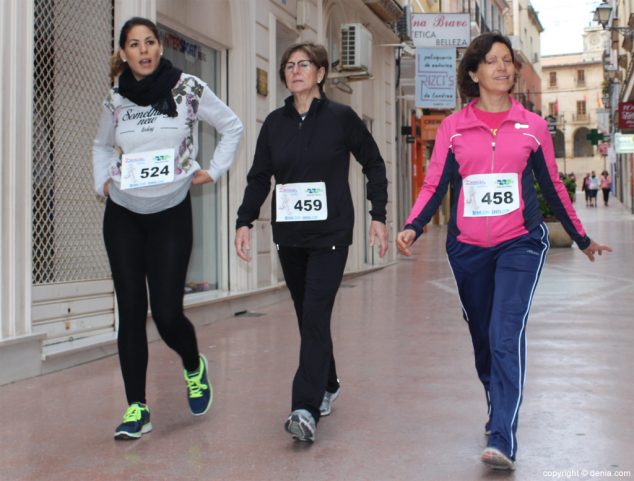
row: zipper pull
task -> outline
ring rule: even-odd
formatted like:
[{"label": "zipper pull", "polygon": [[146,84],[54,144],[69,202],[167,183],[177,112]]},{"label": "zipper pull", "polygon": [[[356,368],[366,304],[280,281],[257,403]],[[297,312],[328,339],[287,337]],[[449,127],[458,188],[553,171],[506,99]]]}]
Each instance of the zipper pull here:
[{"label": "zipper pull", "polygon": [[494,140],[492,143],[492,150],[495,151],[496,143]]}]

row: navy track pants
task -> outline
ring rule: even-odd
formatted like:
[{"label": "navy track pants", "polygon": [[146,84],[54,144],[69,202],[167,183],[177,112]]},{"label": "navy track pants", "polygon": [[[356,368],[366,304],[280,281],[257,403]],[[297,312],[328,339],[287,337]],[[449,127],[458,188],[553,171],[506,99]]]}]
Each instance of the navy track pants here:
[{"label": "navy track pants", "polygon": [[447,253],[456,281],[465,319],[468,323],[474,350],[476,370],[485,390],[489,410],[490,432],[488,446],[497,448],[514,460],[517,450],[516,435],[519,409],[522,399],[526,362],[526,325],[534,293],[549,249],[548,231],[544,223],[525,235],[505,242],[493,247],[485,248],[462,243],[452,236],[447,237]]}]

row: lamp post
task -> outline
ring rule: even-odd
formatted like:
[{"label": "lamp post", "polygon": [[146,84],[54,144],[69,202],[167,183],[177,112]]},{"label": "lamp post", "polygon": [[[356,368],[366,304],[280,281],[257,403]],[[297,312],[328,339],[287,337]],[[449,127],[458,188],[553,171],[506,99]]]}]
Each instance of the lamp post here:
[{"label": "lamp post", "polygon": [[566,121],[564,117],[562,124],[563,144],[563,161],[564,173],[568,172],[567,171],[566,162]]},{"label": "lamp post", "polygon": [[597,6],[594,13],[593,20],[597,22],[601,25],[603,29],[606,29],[610,31],[616,31],[624,35],[632,35],[632,29],[627,26],[619,27],[621,26],[612,26],[608,27],[612,15],[613,7],[605,1],[598,6]]},{"label": "lamp post", "polygon": [[607,2],[603,2],[596,8],[594,16],[594,20],[596,21],[605,29],[610,19],[612,12],[613,8]]}]

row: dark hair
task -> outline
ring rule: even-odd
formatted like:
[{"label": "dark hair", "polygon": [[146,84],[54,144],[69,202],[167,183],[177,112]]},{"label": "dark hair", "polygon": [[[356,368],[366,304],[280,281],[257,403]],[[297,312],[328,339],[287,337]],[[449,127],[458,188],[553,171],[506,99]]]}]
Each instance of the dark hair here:
[{"label": "dark hair", "polygon": [[320,92],[323,92],[323,86],[327,78],[329,70],[329,63],[327,50],[323,45],[310,42],[302,42],[289,46],[283,54],[280,62],[279,75],[282,82],[286,87],[285,71],[285,67],[289,59],[293,53],[299,50],[305,52],[309,59],[318,69],[323,67],[325,71],[323,78],[318,84]]},{"label": "dark hair", "polygon": [[494,43],[502,43],[509,49],[513,63],[517,69],[521,66],[516,63],[513,47],[509,38],[497,31],[493,31],[484,33],[473,39],[464,54],[458,68],[458,86],[460,94],[464,97],[469,98],[479,97],[480,94],[479,85],[470,77],[469,72],[475,72],[483,61],[484,62],[486,55],[491,49]]},{"label": "dark hair", "polygon": [[[132,17],[125,22],[121,29],[118,43],[120,49],[124,49],[127,38],[130,31],[133,27],[141,25],[147,27],[155,35],[156,39],[160,42],[158,29],[156,24],[147,18],[141,17]],[[123,72],[125,64],[120,57],[119,51],[118,50],[113,53],[110,62],[110,75],[111,81]]]}]

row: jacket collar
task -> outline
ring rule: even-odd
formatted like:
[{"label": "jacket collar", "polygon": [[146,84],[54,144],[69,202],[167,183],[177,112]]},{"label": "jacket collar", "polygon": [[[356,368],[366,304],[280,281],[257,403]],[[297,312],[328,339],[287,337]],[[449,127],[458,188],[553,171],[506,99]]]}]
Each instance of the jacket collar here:
[{"label": "jacket collar", "polygon": [[[474,111],[475,105],[480,98],[475,98],[469,102],[465,108],[461,112],[460,118],[457,129],[465,129],[477,127],[483,127],[488,128],[476,115]],[[504,121],[504,123],[511,121],[512,122],[518,122],[523,124],[527,124],[527,116],[525,107],[511,96],[510,95],[511,104],[511,108],[508,115]]]},{"label": "jacket collar", "polygon": [[[329,100],[323,92],[319,98],[313,98],[311,104],[307,113],[307,115],[316,113],[323,105],[327,104]],[[286,114],[295,117],[299,117],[299,114],[295,108],[294,104],[294,100],[292,94],[285,99],[285,103],[284,110]]]}]

